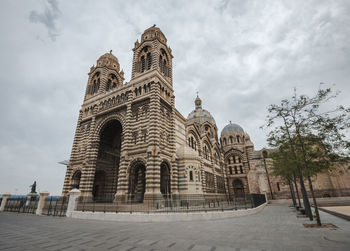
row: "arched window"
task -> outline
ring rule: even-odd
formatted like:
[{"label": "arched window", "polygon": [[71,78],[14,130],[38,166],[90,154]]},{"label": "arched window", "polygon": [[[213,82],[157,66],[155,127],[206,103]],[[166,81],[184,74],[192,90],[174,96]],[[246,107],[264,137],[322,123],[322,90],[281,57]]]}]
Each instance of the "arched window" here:
[{"label": "arched window", "polygon": [[227,145],[226,137],[225,139],[224,137],[223,142],[224,144],[222,145]]},{"label": "arched window", "polygon": [[111,87],[111,82],[109,78],[106,84],[106,91],[108,91]]},{"label": "arched window", "polygon": [[152,65],[152,58],[151,49],[149,46],[145,46],[141,51],[139,55],[138,54],[138,59],[135,65],[135,68],[136,72],[140,72],[142,73],[147,70],[150,70]]},{"label": "arched window", "polygon": [[235,175],[236,174],[238,174],[237,166],[234,166]]},{"label": "arched window", "polygon": [[141,72],[144,72],[145,68],[145,58],[143,55],[141,58]]},{"label": "arched window", "polygon": [[88,94],[93,95],[93,94],[98,92],[100,84],[100,72],[96,72],[93,76],[91,80],[92,85],[91,83],[90,87],[88,87]]},{"label": "arched window", "polygon": [[152,61],[151,53],[148,53],[147,56],[147,70],[150,70],[151,69]]},{"label": "arched window", "polygon": [[237,143],[240,143],[240,138],[237,134],[236,139],[237,137]]},{"label": "arched window", "polygon": [[160,72],[164,74],[165,76],[170,77],[170,68],[168,62],[168,57],[164,49],[162,49],[160,50],[159,63],[159,68]]},{"label": "arched window", "polygon": [[230,136],[230,141],[231,145],[233,142],[233,138],[234,137]]},{"label": "arched window", "polygon": [[108,90],[116,88],[119,84],[118,80],[115,74],[111,73],[112,74],[109,74],[106,85],[106,91],[108,91]]},{"label": "arched window", "polygon": [[204,156],[205,159],[210,160],[209,150],[206,144],[203,148]]},{"label": "arched window", "polygon": [[240,170],[241,175],[243,173],[243,169],[242,166],[239,166]]},{"label": "arched window", "polygon": [[189,177],[190,181],[193,181],[193,171],[190,171],[189,173]]},{"label": "arched window", "polygon": [[229,169],[229,173],[232,174],[232,167],[230,165]]},{"label": "arched window", "polygon": [[189,147],[190,147],[195,150],[196,150],[196,140],[192,135],[191,136],[190,135],[188,139],[188,143]]}]

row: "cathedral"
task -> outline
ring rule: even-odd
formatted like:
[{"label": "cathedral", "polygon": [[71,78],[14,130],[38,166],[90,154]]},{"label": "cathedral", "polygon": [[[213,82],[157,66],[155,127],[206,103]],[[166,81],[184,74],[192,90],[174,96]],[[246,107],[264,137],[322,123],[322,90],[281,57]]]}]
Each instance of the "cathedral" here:
[{"label": "cathedral", "polygon": [[101,56],[90,70],[83,103],[80,110],[71,154],[64,181],[63,196],[74,188],[78,188],[84,197],[94,200],[103,200],[123,202],[142,202],[146,199],[161,200],[168,198],[185,198],[190,196],[197,199],[241,197],[249,193],[266,193],[271,197],[279,193],[287,197],[289,187],[282,181],[268,175],[271,163],[268,157],[270,149],[255,150],[251,139],[240,125],[229,122],[219,134],[214,117],[205,108],[205,103],[197,96],[194,101],[194,109],[186,118],[176,108],[174,104],[172,53],[165,36],[158,27],[152,26],[143,32],[140,42],[136,40],[133,50],[132,73],[130,82],[124,82],[124,73],[112,51]]}]

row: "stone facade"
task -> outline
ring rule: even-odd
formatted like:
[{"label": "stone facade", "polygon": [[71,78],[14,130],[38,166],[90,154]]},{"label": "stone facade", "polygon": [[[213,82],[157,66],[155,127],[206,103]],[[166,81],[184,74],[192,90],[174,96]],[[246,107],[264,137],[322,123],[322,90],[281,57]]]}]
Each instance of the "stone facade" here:
[{"label": "stone facade", "polygon": [[[154,26],[149,28],[142,34],[140,42],[136,40],[133,51],[132,76],[130,82],[124,83],[124,73],[121,69],[117,58],[111,52],[103,55],[97,60],[97,64],[90,69],[84,100],[80,111],[70,159],[67,168],[63,189],[64,196],[73,188],[79,188],[82,196],[95,200],[100,199],[124,202],[132,201],[141,202],[148,198],[161,200],[170,196],[173,198],[191,196],[201,200],[213,197],[243,196],[247,193],[261,193],[268,190],[263,162],[268,167],[270,162],[261,157],[261,151],[254,151],[254,146],[248,134],[238,125],[230,123],[223,129],[219,138],[217,125],[211,114],[202,107],[202,102],[198,95],[195,101],[195,108],[186,118],[175,108],[172,72],[172,50],[167,44],[167,39],[159,28]],[[273,185],[278,184],[278,189],[284,191],[286,186],[276,178],[271,178]],[[339,186],[349,186],[348,178]]]}]

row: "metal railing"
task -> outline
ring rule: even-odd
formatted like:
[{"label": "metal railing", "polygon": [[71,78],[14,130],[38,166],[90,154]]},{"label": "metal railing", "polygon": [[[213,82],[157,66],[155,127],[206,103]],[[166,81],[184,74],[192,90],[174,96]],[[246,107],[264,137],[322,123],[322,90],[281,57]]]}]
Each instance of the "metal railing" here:
[{"label": "metal railing", "polygon": [[65,216],[68,204],[68,197],[66,196],[50,196],[46,199],[42,214],[50,216],[61,216],[59,217]]},{"label": "metal railing", "polygon": [[31,197],[29,200],[27,197],[19,196],[14,196],[9,198],[8,198],[5,206],[4,211],[10,212],[25,213],[35,214],[37,207],[39,199],[39,196],[35,197]]},{"label": "metal railing", "polygon": [[119,213],[124,212],[132,213],[136,212],[149,213],[178,213],[199,212],[220,211],[244,209],[253,208],[261,205],[266,202],[264,194],[246,194],[241,197],[228,197],[224,195],[198,195],[194,194],[190,195],[162,195],[142,197],[134,194],[130,194],[121,201],[114,200],[114,196],[101,197],[93,199],[90,197],[80,197],[78,201],[77,211],[104,212],[112,212]]}]

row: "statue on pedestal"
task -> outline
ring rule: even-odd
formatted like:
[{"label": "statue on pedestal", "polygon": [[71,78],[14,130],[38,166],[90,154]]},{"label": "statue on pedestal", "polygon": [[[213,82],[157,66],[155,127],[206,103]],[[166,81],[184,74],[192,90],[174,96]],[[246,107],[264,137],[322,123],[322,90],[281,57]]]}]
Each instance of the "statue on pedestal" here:
[{"label": "statue on pedestal", "polygon": [[36,181],[34,181],[34,183],[30,186],[31,188],[31,192],[29,193],[36,193]]}]

